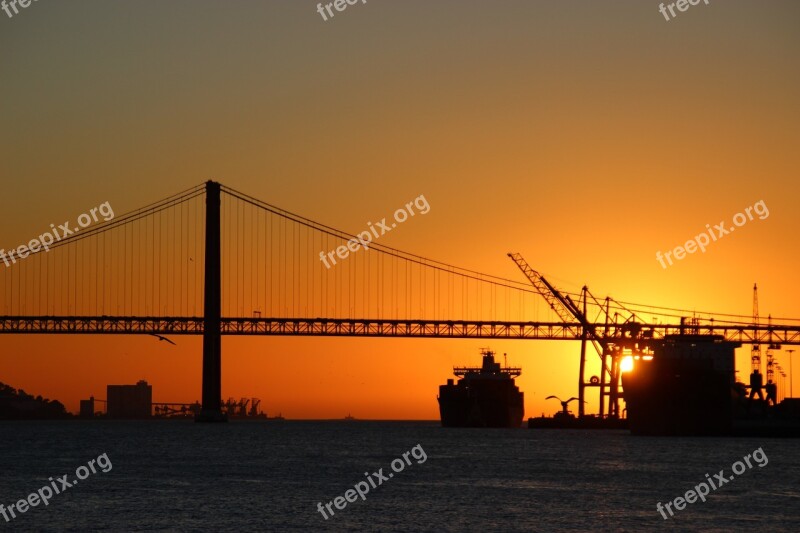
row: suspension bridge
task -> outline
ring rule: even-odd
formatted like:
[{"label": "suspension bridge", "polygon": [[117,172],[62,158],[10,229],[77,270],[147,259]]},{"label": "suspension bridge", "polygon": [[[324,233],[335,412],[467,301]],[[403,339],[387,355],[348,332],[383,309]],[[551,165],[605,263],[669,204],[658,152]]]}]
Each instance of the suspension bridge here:
[{"label": "suspension bridge", "polygon": [[[582,341],[580,387],[600,386],[600,414],[618,415],[619,357],[670,335],[713,335],[737,343],[774,346],[800,344],[800,324],[792,319],[776,319],[776,323],[758,324],[741,315],[697,312],[595,298],[585,289],[579,293],[553,290],[560,298],[545,298],[528,270],[519,280],[506,279],[430,259],[376,243],[329,268],[320,261],[320,252],[334,249],[357,236],[305,218],[218,183],[210,181],[93,227],[76,228],[73,234],[0,271],[0,334],[203,335],[202,421],[224,420],[221,409],[221,335],[524,339]],[[595,343],[602,361],[600,380],[589,383],[583,377],[586,342]]]}]

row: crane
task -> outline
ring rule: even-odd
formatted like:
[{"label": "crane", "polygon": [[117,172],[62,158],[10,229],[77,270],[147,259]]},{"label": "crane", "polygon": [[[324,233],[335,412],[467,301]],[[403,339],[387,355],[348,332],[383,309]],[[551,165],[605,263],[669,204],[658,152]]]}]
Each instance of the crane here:
[{"label": "crane", "polygon": [[[589,295],[597,303],[585,285],[582,289],[582,309],[567,295],[563,294],[546,280],[541,274],[531,267],[519,253],[507,253],[538,292],[563,322],[568,323],[576,320],[582,325],[581,353],[579,376],[579,417],[584,416],[585,386],[600,386],[600,417],[604,414],[606,376],[609,377],[609,397],[608,416],[614,418],[619,418],[619,360],[604,336],[599,334],[595,325],[589,321],[586,315],[587,299]],[[599,380],[592,379],[588,384],[585,379],[585,350],[587,340],[592,342],[602,360],[601,376]],[[605,316],[608,325],[610,299],[606,297]],[[607,364],[608,355],[612,355],[610,369]]]},{"label": "crane", "polygon": [[[775,389],[778,385],[775,383],[774,358],[774,350],[781,350],[781,345],[777,343],[773,342],[771,315],[768,315],[768,342],[766,352],[767,364],[766,383],[767,397],[775,402],[776,398]],[[762,399],[761,390],[763,383],[763,376],[761,376],[761,349],[758,337],[754,341],[751,346],[751,368],[750,389],[751,387],[750,399],[757,395]],[[753,290],[753,325],[758,327],[759,323],[758,295],[757,286],[758,284],[754,283]]]},{"label": "crane", "polygon": [[[767,383],[774,383],[774,358],[773,349],[780,346],[772,343],[771,333],[770,331],[769,339],[769,343],[767,346],[766,354],[767,364]],[[771,330],[771,315],[768,315],[768,325]]]},{"label": "crane", "polygon": [[777,388],[778,384],[776,381],[775,373],[774,369],[777,367],[778,371],[782,373],[781,366],[774,361],[774,350],[781,350],[781,344],[773,342],[772,331],[772,327],[771,313],[768,317],[768,345],[766,353],[767,359],[767,387],[768,397],[771,391],[773,403],[777,403]]},{"label": "crane", "polygon": [[242,417],[246,417],[247,415],[247,408],[250,401],[250,399],[248,398],[241,398],[241,399],[238,405],[238,412],[237,414]]},{"label": "crane", "polygon": [[[751,347],[751,373],[760,372],[761,368],[761,357],[760,344],[754,342]],[[758,300],[757,284],[754,282],[753,293],[753,325],[758,327],[759,323]]]},{"label": "crane", "polygon": [[261,400],[257,398],[252,398],[251,407],[249,412],[249,416],[254,417],[258,416],[259,412],[259,406],[261,402]]}]

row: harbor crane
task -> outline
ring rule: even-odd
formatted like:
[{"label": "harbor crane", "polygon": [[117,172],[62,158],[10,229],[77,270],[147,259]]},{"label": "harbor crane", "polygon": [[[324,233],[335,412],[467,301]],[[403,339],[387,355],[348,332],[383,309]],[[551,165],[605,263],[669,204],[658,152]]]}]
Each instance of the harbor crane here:
[{"label": "harbor crane", "polygon": [[[761,398],[761,389],[764,385],[761,373],[762,364],[761,347],[758,342],[753,342],[751,346],[751,381],[750,379],[751,397],[757,395]],[[776,386],[775,379],[774,364],[774,350],[781,350],[781,345],[777,343],[773,342],[771,315],[768,315],[767,326],[768,324],[768,340],[766,352],[767,363],[766,382],[770,389]],[[757,327],[759,324],[758,293],[757,284],[754,283],[753,290],[753,325]]]},{"label": "harbor crane", "polygon": [[[761,368],[761,358],[760,343],[754,342],[751,346],[751,373],[760,372]],[[754,284],[753,291],[753,325],[757,327],[759,323],[758,299],[757,284]]]},{"label": "harbor crane", "polygon": [[[582,325],[581,344],[581,354],[579,372],[579,417],[584,417],[585,387],[599,387],[599,416],[604,417],[606,398],[608,395],[608,417],[619,418],[620,357],[621,353],[620,347],[612,345],[606,338],[608,332],[610,312],[610,298],[605,298],[605,304],[601,304],[589,291],[587,287],[583,287],[579,301],[580,305],[576,304],[569,295],[564,295],[544,278],[541,274],[531,267],[519,253],[508,253],[509,256],[562,321],[568,323],[576,320]],[[585,378],[586,346],[588,340],[593,344],[601,358],[601,374],[599,378],[593,376],[588,383]],[[603,333],[598,332],[598,327],[587,318],[587,301],[590,297],[605,315],[605,327]],[[635,318],[632,312],[629,321]]]},{"label": "harbor crane", "polygon": [[251,407],[247,416],[254,417],[258,416],[259,412],[259,406],[261,402],[261,400],[257,398],[252,398],[252,400]]}]

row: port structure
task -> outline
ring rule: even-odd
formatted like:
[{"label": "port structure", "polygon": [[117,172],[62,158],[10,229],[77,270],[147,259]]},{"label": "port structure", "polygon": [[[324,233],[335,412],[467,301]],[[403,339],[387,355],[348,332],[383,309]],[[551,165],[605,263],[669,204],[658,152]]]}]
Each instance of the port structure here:
[{"label": "port structure", "polygon": [[768,315],[769,341],[766,353],[767,359],[767,383],[775,383],[775,370],[774,351],[781,349],[781,344],[773,342],[771,330],[772,330],[772,320],[771,315]]},{"label": "port structure", "polygon": [[[781,350],[781,344],[774,342],[772,332],[773,328],[771,315],[768,315],[767,324],[768,337],[767,340],[767,348],[765,353],[767,362],[766,383],[772,387],[775,383],[775,371],[774,350]],[[761,374],[762,364],[762,356],[761,345],[758,341],[751,344],[751,370],[750,385],[751,391],[758,388],[758,395],[763,385],[763,376],[757,376]],[[753,323],[754,327],[759,327],[760,318],[759,313],[758,292],[757,283],[754,283],[753,290]]]},{"label": "port structure", "polygon": [[[564,294],[547,281],[547,279],[529,265],[520,253],[507,253],[550,307],[565,324],[577,320],[581,326],[581,345],[578,386],[579,417],[585,416],[585,388],[590,387],[599,387],[599,417],[606,417],[606,405],[609,418],[619,418],[620,380],[620,362],[625,349],[622,344],[609,341],[610,315],[610,307],[611,299],[607,297],[603,303],[593,296],[586,286],[582,286],[581,295],[577,303],[568,295]],[[586,354],[587,342],[591,342],[601,359],[601,375],[587,381],[585,375]],[[601,309],[604,318],[602,335],[598,330],[598,325],[591,322],[587,316],[587,303],[590,298]],[[622,325],[618,323],[619,314],[615,314],[615,327],[636,323],[636,316],[632,311]],[[625,309],[619,302],[615,302],[617,308]]]},{"label": "port structure", "polygon": [[[470,374],[480,374],[486,371],[486,367],[465,367],[453,367],[453,374],[458,377],[463,378]],[[500,366],[499,363],[491,363],[496,365],[496,372],[507,375],[510,377],[515,378],[520,376],[522,372],[521,367],[507,367],[507,361],[505,361],[504,366]],[[481,348],[481,355],[485,358],[490,355],[492,362],[496,353],[488,348]],[[505,357],[508,354],[504,354]]]},{"label": "port structure", "polygon": [[[760,343],[753,343],[751,346],[751,373],[755,373],[757,370],[760,374],[761,368],[761,358]],[[758,293],[757,284],[754,284],[753,289],[753,325],[758,327],[759,323],[758,298]]]},{"label": "port structure", "polygon": [[[212,422],[226,421],[221,392],[221,336],[407,337],[408,338],[582,341],[580,396],[585,396],[585,387],[599,386],[601,415],[619,417],[620,363],[623,355],[641,356],[649,345],[674,335],[716,335],[726,341],[760,346],[800,345],[800,326],[796,323],[760,325],[748,315],[736,321],[711,318],[678,324],[671,317],[696,314],[689,310],[671,309],[685,315],[661,313],[662,308],[630,303],[628,308],[611,298],[599,303],[586,288],[579,295],[558,291],[525,263],[518,263],[529,276],[528,282],[507,279],[451,265],[373,242],[363,251],[332,269],[318,256],[320,241],[343,259],[362,235],[340,230],[290,212],[211,180],[67,236],[31,257],[0,269],[0,335],[202,335],[202,404],[197,420]],[[543,296],[560,320],[530,321],[526,298]],[[583,375],[587,348],[590,343],[601,356],[602,372],[587,383]],[[670,322],[644,323],[631,311],[669,317]],[[508,307],[519,301],[519,312],[516,315]]]}]

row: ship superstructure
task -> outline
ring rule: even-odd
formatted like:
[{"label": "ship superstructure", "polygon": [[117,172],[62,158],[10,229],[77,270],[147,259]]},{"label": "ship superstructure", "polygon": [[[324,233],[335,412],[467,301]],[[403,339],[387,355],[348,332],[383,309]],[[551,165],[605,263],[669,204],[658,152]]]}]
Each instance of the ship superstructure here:
[{"label": "ship superstructure", "polygon": [[460,378],[456,384],[453,379],[448,379],[447,384],[440,386],[438,400],[442,425],[446,427],[520,427],[524,413],[524,395],[516,385],[514,379],[521,375],[521,367],[502,367],[495,359],[495,352],[488,349],[482,349],[482,367],[454,367],[453,374]]}]

